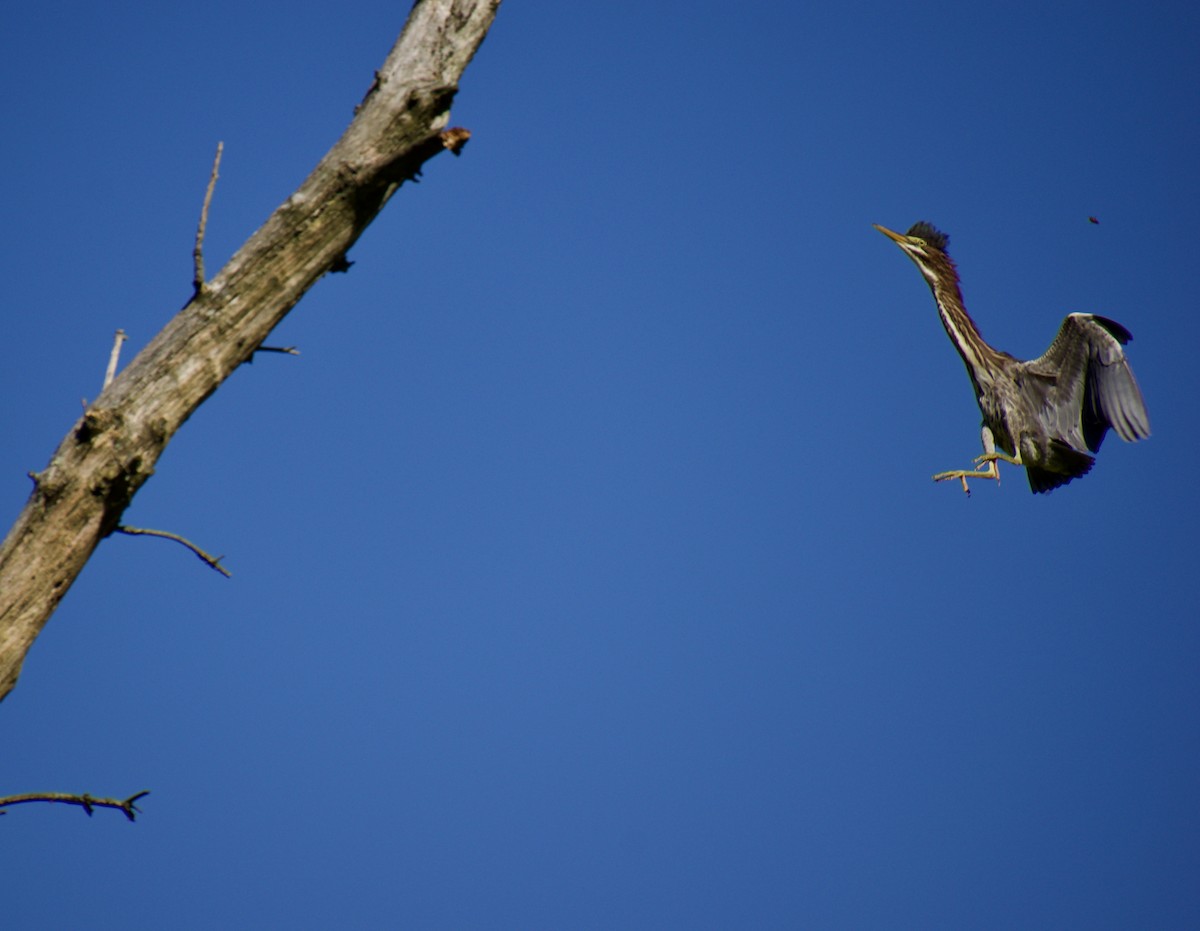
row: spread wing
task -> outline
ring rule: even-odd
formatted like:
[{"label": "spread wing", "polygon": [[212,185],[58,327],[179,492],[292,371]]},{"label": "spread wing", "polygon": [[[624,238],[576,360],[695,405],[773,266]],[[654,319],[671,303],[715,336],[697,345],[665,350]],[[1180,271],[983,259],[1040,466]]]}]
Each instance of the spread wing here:
[{"label": "spread wing", "polygon": [[1039,393],[1051,432],[1081,451],[1080,439],[1091,452],[1098,451],[1107,429],[1112,428],[1125,441],[1131,442],[1150,436],[1150,427],[1144,401],[1122,348],[1132,337],[1128,330],[1114,321],[1097,315],[1075,313],[1066,317],[1052,344],[1043,355],[1022,365],[1044,388]]}]

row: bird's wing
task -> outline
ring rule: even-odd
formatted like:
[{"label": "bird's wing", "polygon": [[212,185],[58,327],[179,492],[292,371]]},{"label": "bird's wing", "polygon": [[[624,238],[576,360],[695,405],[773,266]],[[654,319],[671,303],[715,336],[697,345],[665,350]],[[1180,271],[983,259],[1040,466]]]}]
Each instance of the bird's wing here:
[{"label": "bird's wing", "polygon": [[1023,364],[1027,371],[1041,380],[1053,382],[1053,387],[1042,396],[1053,432],[1070,440],[1078,438],[1080,429],[1087,448],[1094,452],[1098,450],[1106,432],[1111,426],[1124,441],[1133,441],[1150,436],[1149,422],[1143,398],[1121,346],[1131,339],[1129,331],[1115,321],[1096,315],[1076,313],[1066,317],[1052,344],[1042,356]]}]

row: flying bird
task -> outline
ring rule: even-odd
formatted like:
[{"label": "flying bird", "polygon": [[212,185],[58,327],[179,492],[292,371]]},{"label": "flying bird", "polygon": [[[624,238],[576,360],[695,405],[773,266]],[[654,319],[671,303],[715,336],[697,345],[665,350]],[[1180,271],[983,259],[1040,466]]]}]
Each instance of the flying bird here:
[{"label": "flying bird", "polygon": [[1090,472],[1107,430],[1112,428],[1123,441],[1132,442],[1150,436],[1149,420],[1143,399],[1122,347],[1132,339],[1129,330],[1109,318],[1085,313],[1068,314],[1047,351],[1037,359],[1022,361],[986,344],[964,306],[955,265],[947,253],[948,236],[923,220],[903,234],[875,225],[915,263],[931,288],[943,326],[966,366],[981,411],[983,455],[975,459],[976,469],[944,471],[933,476],[934,481],[959,480],[969,496],[968,478],[999,480],[998,460],[1024,467],[1033,493],[1048,492]]}]

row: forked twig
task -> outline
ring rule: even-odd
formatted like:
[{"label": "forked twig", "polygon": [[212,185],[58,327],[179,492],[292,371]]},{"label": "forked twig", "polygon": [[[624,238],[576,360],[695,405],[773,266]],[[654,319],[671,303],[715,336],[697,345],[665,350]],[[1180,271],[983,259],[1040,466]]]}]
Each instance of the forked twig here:
[{"label": "forked twig", "polygon": [[81,806],[90,817],[96,808],[109,808],[121,810],[131,822],[136,820],[136,814],[140,812],[135,803],[142,798],[150,794],[149,790],[143,790],[123,800],[111,798],[97,798],[87,794],[57,793],[28,793],[4,797],[0,797],[0,815],[4,814],[4,808],[13,805],[34,802],[63,803]]}]

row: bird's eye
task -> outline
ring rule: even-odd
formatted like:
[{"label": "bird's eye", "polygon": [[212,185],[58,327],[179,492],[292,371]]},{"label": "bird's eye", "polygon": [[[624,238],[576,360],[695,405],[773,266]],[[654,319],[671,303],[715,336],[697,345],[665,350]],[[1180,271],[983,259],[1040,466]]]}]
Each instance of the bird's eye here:
[{"label": "bird's eye", "polygon": [[909,239],[914,245],[923,246],[927,245],[926,241],[920,238],[921,237],[910,236]]}]

